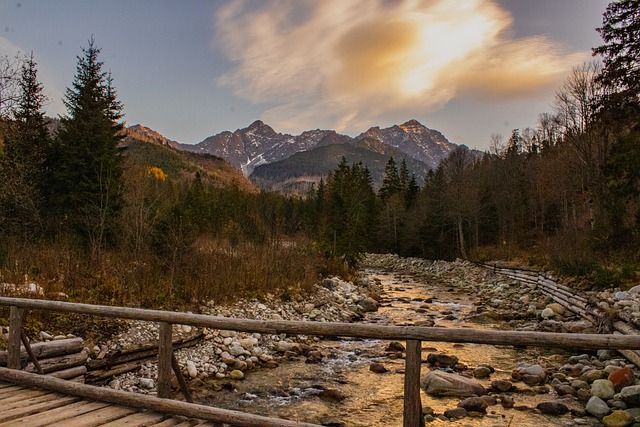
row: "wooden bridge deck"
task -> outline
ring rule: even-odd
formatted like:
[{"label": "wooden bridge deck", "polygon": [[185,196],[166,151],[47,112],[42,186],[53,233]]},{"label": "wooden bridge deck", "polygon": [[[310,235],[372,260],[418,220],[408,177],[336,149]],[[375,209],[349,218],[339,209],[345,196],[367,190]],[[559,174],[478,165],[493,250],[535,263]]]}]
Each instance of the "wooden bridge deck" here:
[{"label": "wooden bridge deck", "polygon": [[17,426],[34,427],[38,426],[57,427],[89,427],[106,426],[110,427],[123,426],[137,427],[148,426],[156,426],[160,427],[177,426],[219,426],[223,424],[181,417],[169,416],[154,412],[100,402],[34,388],[19,386],[4,382],[0,382],[0,427]]}]

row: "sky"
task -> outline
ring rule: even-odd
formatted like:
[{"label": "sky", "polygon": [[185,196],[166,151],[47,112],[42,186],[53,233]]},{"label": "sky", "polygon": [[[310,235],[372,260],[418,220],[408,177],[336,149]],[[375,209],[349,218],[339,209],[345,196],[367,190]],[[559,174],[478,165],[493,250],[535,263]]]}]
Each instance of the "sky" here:
[{"label": "sky", "polygon": [[62,99],[76,72],[77,57],[93,35],[106,71],[111,71],[128,126],[140,123],[176,141],[194,144],[222,131],[246,127],[259,118],[279,132],[297,134],[309,129],[331,129],[354,136],[373,126],[386,127],[415,119],[427,127],[441,131],[450,141],[483,150],[489,147],[493,133],[508,137],[515,128],[535,127],[539,113],[550,112],[554,95],[573,68],[591,59],[591,49],[602,42],[595,28],[600,26],[608,0],[375,0],[103,0],[0,0],[0,55],[32,52],[49,101],[45,109],[50,116],[66,114]]}]

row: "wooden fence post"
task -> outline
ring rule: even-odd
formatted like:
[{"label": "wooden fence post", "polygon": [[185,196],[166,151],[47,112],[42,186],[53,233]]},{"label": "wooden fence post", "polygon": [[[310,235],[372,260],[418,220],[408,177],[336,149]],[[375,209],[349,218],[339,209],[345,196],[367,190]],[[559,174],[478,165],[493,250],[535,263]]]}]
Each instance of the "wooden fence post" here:
[{"label": "wooden fence post", "polygon": [[9,332],[7,358],[7,368],[20,370],[20,351],[22,332],[22,322],[24,313],[24,309],[16,306],[10,306]]},{"label": "wooden fence post", "polygon": [[404,402],[403,427],[425,427],[420,394],[421,351],[421,341],[417,340],[406,340],[407,347],[406,351],[404,389]]},{"label": "wooden fence post", "polygon": [[172,347],[172,323],[160,322],[159,339],[158,366],[158,374],[157,387],[158,397],[162,398],[166,398],[170,397],[171,389],[172,359],[173,352]]}]

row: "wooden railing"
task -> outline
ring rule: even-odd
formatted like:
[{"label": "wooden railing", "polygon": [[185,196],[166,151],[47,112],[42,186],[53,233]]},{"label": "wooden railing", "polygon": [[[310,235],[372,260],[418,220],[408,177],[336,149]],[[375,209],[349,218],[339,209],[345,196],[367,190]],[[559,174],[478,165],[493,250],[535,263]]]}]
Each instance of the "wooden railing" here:
[{"label": "wooden railing", "polygon": [[[535,287],[561,305],[595,327],[605,328],[614,334],[635,335],[640,335],[640,325],[637,320],[629,317],[623,311],[613,310],[608,313],[600,307],[593,304],[585,296],[580,294],[573,289],[561,283],[561,280],[545,271],[499,266],[497,264],[477,263],[477,265],[488,269],[496,273]],[[618,348],[618,352],[635,365],[640,367],[640,351]]]},{"label": "wooden railing", "polygon": [[[22,340],[22,320],[25,309],[36,309],[156,322],[160,324],[158,364],[158,395],[165,398],[169,396],[173,352],[171,342],[172,324],[183,324],[214,329],[273,334],[299,334],[323,336],[337,336],[406,341],[403,426],[417,427],[424,425],[419,385],[421,366],[421,341],[566,348],[575,349],[640,349],[640,336],[554,333],[406,326],[389,326],[354,323],[256,320],[231,318],[185,313],[29,299],[0,297],[0,305],[10,306],[10,328],[8,348],[8,368],[20,369],[20,344]],[[312,426],[307,424],[209,408],[203,412],[194,412],[197,405],[174,401],[170,407],[184,405],[184,412],[167,412],[174,414],[207,419],[242,426]],[[114,401],[113,390],[84,386],[93,389],[103,390],[102,399],[115,403],[130,404],[131,399]],[[0,379],[13,380],[22,380],[34,374],[20,373],[11,374],[0,368]],[[64,386],[57,379],[51,388],[64,389],[68,392],[70,387],[75,389],[81,385]],[[91,396],[100,400],[101,392],[93,390]],[[43,380],[38,381],[31,379],[29,383],[45,384]],[[170,404],[165,402],[163,411]]]}]

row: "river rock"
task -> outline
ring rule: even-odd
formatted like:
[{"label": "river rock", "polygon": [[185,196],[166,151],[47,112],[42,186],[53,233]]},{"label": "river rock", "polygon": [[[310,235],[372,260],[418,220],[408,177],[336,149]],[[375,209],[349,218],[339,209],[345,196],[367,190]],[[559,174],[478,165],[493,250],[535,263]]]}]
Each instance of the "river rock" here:
[{"label": "river rock", "polygon": [[607,416],[602,419],[603,424],[607,427],[625,427],[629,426],[634,423],[635,419],[629,414],[627,412],[618,410]]},{"label": "river rock", "polygon": [[515,404],[515,399],[510,395],[502,395],[500,401],[501,399],[501,405],[505,408],[513,408]]},{"label": "river rock", "polygon": [[324,398],[335,401],[341,401],[343,400],[347,397],[344,393],[337,389],[324,389],[318,393],[318,396]]},{"label": "river rock", "polygon": [[454,408],[448,409],[444,411],[444,415],[446,418],[453,419],[463,418],[467,415],[467,411],[465,408],[461,407],[458,407]]},{"label": "river rock", "polygon": [[138,378],[138,384],[140,388],[148,389],[152,389],[155,387],[155,383],[153,379],[147,378]]},{"label": "river rock", "polygon": [[460,402],[457,406],[463,408],[468,412],[482,412],[482,413],[486,412],[486,408],[490,405],[481,397],[473,396],[474,397],[469,397]]},{"label": "river rock", "polygon": [[591,394],[600,398],[606,401],[607,400],[613,398],[615,394],[614,386],[613,386],[612,382],[606,379],[598,379],[593,382],[591,386]]},{"label": "river rock", "polygon": [[491,369],[485,366],[481,366],[476,368],[473,371],[473,377],[479,379],[485,379],[490,377],[491,373]]},{"label": "river rock", "polygon": [[377,362],[375,362],[370,364],[369,369],[371,372],[378,373],[384,373],[388,372],[387,368],[381,363]]},{"label": "river rock", "polygon": [[491,383],[491,387],[497,391],[500,392],[507,392],[511,391],[514,387],[512,383],[510,381],[504,380],[493,380]]},{"label": "river rock", "polygon": [[486,394],[487,390],[480,384],[472,379],[466,378],[456,374],[448,373],[441,371],[431,371],[421,379],[421,387],[427,395],[434,396],[454,396],[461,397],[480,396]]},{"label": "river rock", "polygon": [[547,307],[548,308],[543,309],[541,313],[542,318],[547,319],[549,319],[555,316],[556,314],[552,309]]},{"label": "river rock", "polygon": [[549,303],[546,308],[550,308],[554,313],[560,315],[564,315],[565,313],[565,308],[561,305],[557,303]]},{"label": "river rock", "polygon": [[542,366],[535,364],[537,365],[532,365],[518,368],[512,373],[512,377],[516,379],[520,379],[528,385],[536,385],[543,384],[546,379],[546,372]]},{"label": "river rock", "polygon": [[622,388],[619,394],[620,399],[626,403],[631,406],[640,406],[640,385],[635,385],[633,386],[629,386]]},{"label": "river rock", "polygon": [[368,297],[357,303],[359,304],[356,304],[361,308],[362,312],[374,312],[378,310],[378,307],[376,301],[369,297]]},{"label": "river rock", "polygon": [[438,367],[449,367],[454,366],[458,363],[458,359],[456,356],[437,353],[429,353],[427,357],[427,363],[434,365]]},{"label": "river rock", "polygon": [[389,352],[404,352],[405,350],[405,346],[401,343],[397,341],[391,341],[384,351]]},{"label": "river rock", "polygon": [[188,375],[192,378],[196,378],[198,374],[198,372],[196,366],[194,362],[190,360],[189,359],[186,363],[187,371]]},{"label": "river rock", "polygon": [[628,367],[624,367],[614,371],[609,374],[608,379],[613,385],[616,392],[621,392],[622,388],[634,385],[635,381],[634,373],[632,369]]},{"label": "river rock", "polygon": [[588,401],[585,407],[586,412],[598,418],[601,418],[610,413],[611,411],[608,405],[603,400],[596,396],[592,396]]},{"label": "river rock", "polygon": [[234,370],[232,370],[229,375],[231,379],[236,380],[242,380],[245,378],[245,374],[241,371],[236,369]]},{"label": "river rock", "polygon": [[604,371],[595,369],[591,369],[586,371],[580,376],[580,378],[588,383],[592,383],[596,380],[601,379],[605,379],[609,376]]},{"label": "river rock", "polygon": [[563,415],[569,411],[568,407],[564,403],[556,401],[549,401],[545,402],[541,402],[535,407],[539,410],[544,414],[549,415]]}]

